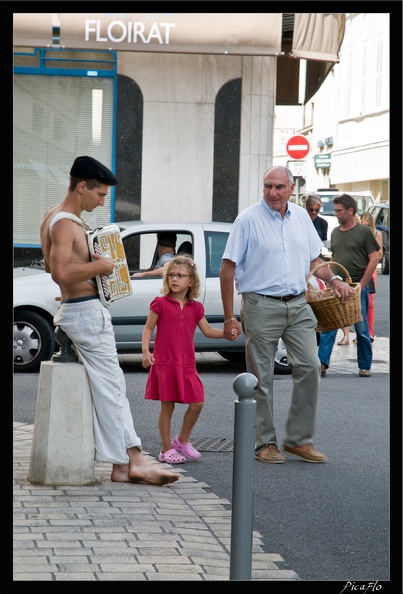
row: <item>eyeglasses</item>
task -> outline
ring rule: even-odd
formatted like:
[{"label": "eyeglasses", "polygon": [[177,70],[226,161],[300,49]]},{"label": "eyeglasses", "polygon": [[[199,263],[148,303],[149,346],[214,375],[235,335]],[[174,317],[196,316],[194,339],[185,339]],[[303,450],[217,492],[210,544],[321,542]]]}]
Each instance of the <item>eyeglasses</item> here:
[{"label": "eyeglasses", "polygon": [[171,279],[178,278],[180,280],[184,278],[184,277],[188,277],[190,276],[189,274],[173,273],[169,273],[168,275],[167,273],[167,277]]},{"label": "eyeglasses", "polygon": [[309,211],[312,212],[318,212],[320,211],[320,207],[319,209],[309,208]]}]

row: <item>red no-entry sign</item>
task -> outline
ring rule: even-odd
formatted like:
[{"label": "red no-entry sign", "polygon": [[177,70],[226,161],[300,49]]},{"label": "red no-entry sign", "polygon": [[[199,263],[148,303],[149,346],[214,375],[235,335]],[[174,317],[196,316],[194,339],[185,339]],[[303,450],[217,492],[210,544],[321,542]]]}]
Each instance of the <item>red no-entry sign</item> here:
[{"label": "red no-entry sign", "polygon": [[287,153],[291,159],[299,160],[305,158],[308,154],[310,150],[310,146],[308,141],[305,137],[300,135],[296,135],[289,139],[286,146]]}]

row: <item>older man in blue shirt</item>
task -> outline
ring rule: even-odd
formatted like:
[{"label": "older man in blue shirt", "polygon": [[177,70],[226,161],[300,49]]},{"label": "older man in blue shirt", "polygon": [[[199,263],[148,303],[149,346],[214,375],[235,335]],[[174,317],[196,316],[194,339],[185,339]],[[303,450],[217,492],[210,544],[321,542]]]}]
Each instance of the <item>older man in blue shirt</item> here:
[{"label": "older man in blue shirt", "polygon": [[[232,330],[241,328],[233,313],[234,281],[237,292],[242,295],[241,319],[246,341],[246,364],[248,372],[254,374],[258,381],[258,390],[254,397],[257,403],[255,447],[255,457],[263,462],[283,463],[285,459],[278,446],[273,414],[273,387],[274,359],[279,338],[283,339],[292,373],[293,388],[291,405],[283,438],[283,451],[304,461],[320,463],[326,461],[326,456],[312,447],[320,376],[320,371],[316,335],[317,319],[305,298],[306,278],[310,270],[323,263],[320,256],[323,245],[306,210],[288,201],[295,187],[291,171],[287,167],[275,166],[268,169],[263,176],[263,199],[240,213],[234,222],[223,256],[220,274],[222,300],[224,311],[224,331],[227,339],[233,340]],[[353,290],[349,285],[336,278],[330,268],[322,266],[317,273],[318,278],[332,284],[335,293],[344,303]]]}]

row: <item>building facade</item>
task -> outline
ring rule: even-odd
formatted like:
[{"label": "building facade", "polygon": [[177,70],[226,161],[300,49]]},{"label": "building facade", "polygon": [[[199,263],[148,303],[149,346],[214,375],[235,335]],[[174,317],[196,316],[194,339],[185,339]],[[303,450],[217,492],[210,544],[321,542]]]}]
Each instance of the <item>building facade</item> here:
[{"label": "building facade", "polygon": [[[309,95],[320,83],[337,57],[344,31],[344,15],[223,14],[190,14],[144,15],[52,14],[30,15],[15,13],[14,18],[14,214],[14,248],[30,255],[30,249],[40,251],[39,226],[46,209],[64,198],[68,184],[69,167],[77,155],[89,154],[103,162],[116,172],[119,182],[111,191],[105,208],[89,214],[88,221],[93,227],[129,219],[176,221],[233,221],[239,211],[260,199],[263,173],[273,162],[273,133],[275,104],[298,101],[298,88],[301,84],[300,61],[307,62],[305,77]],[[324,65],[319,74],[317,64]],[[312,72],[310,59],[315,59]]]},{"label": "building facade", "polygon": [[340,52],[340,63],[336,64],[318,91],[305,106],[275,107],[274,147],[274,163],[287,163],[295,167],[284,150],[286,139],[294,134],[301,134],[309,140],[310,152],[303,165],[302,190],[307,192],[328,188],[335,188],[347,192],[368,193],[377,202],[389,202],[390,150],[390,99],[389,95],[390,73],[390,13],[347,13],[345,34]]}]

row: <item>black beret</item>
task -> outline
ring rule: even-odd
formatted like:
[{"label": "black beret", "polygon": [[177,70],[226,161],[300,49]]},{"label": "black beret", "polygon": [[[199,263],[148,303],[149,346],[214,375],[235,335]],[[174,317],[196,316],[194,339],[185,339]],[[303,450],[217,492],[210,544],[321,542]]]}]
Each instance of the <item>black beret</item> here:
[{"label": "black beret", "polygon": [[103,184],[113,186],[118,183],[116,178],[110,170],[97,160],[89,156],[80,156],[75,159],[69,174],[73,177],[89,180],[94,179]]}]

